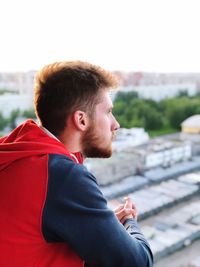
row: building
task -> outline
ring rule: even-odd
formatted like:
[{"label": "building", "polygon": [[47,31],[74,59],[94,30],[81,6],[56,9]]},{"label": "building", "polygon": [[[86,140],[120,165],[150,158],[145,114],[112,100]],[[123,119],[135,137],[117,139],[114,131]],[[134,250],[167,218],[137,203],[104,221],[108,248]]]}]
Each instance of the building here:
[{"label": "building", "polygon": [[184,133],[199,134],[200,132],[200,114],[195,114],[197,115],[194,115],[188,118],[181,123],[182,132]]},{"label": "building", "polygon": [[29,94],[25,94],[21,95],[17,94],[5,94],[0,96],[0,112],[2,112],[3,116],[7,118],[8,117],[9,117],[12,111],[18,109],[22,111],[25,110],[33,108],[33,96]]},{"label": "building", "polygon": [[195,83],[183,83],[181,84],[166,84],[150,85],[146,85],[134,86],[130,85],[125,87],[121,87],[119,91],[128,92],[133,91],[137,92],[139,97],[141,98],[148,99],[152,99],[156,101],[160,101],[166,98],[176,97],[180,92],[186,92],[190,96],[194,96],[197,92],[197,87]]},{"label": "building", "polygon": [[179,142],[165,141],[161,140],[163,141],[157,141],[152,143],[147,146],[143,147],[138,147],[134,149],[133,153],[138,156],[137,161],[137,165],[139,169],[140,167],[140,171],[144,171],[152,168],[159,167],[168,167],[178,162],[190,160],[192,156],[192,147],[190,143],[184,142]]},{"label": "building", "polygon": [[125,177],[127,177],[136,173],[136,167],[137,157],[138,156],[133,153],[125,152],[114,152],[111,158],[104,159],[98,158],[99,159],[91,158],[93,159],[88,158],[84,161],[84,165],[86,165],[89,171],[93,173],[97,180],[100,185],[105,185],[103,186],[119,181]]},{"label": "building", "polygon": [[149,139],[149,134],[146,132],[145,132],[144,128],[133,127],[135,128],[128,129],[124,128],[120,128],[117,132],[116,136],[116,140],[113,143],[113,150],[116,151],[126,151],[128,147],[133,147],[144,144],[148,143]]},{"label": "building", "polygon": [[6,89],[10,91],[12,91],[19,94],[32,94],[33,96],[33,90],[34,80],[36,72],[34,71],[30,71],[28,72],[22,72],[4,73],[0,73],[0,89]]}]

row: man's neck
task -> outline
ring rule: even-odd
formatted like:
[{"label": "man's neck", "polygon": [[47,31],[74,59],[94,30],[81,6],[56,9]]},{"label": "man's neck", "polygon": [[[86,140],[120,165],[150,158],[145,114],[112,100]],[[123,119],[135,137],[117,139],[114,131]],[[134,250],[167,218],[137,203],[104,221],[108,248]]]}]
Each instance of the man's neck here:
[{"label": "man's neck", "polygon": [[[59,139],[48,130],[44,127],[40,125],[39,127],[49,136],[53,138],[62,143]],[[72,153],[70,153],[71,157],[73,157],[76,162],[79,163],[79,162],[76,156]]]},{"label": "man's neck", "polygon": [[60,142],[60,140],[48,130],[44,127],[42,125],[38,126],[49,136],[55,139]]},{"label": "man's neck", "polygon": [[81,152],[81,144],[80,139],[81,141],[80,133],[78,131],[74,131],[70,129],[65,129],[59,136],[58,134],[58,139],[62,142],[67,149],[72,152],[77,152],[77,151]]}]

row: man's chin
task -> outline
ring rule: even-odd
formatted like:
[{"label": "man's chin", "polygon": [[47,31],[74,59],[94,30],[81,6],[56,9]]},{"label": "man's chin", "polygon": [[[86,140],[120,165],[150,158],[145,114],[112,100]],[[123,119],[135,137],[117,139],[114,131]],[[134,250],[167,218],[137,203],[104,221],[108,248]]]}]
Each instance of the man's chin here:
[{"label": "man's chin", "polygon": [[106,150],[105,148],[104,150],[102,149],[93,148],[93,149],[86,151],[85,151],[84,155],[88,158],[110,158],[112,155],[112,149]]},{"label": "man's chin", "polygon": [[103,158],[101,159],[105,158],[103,159],[109,158],[113,155],[112,154],[110,155],[95,155],[85,156],[88,158]]}]

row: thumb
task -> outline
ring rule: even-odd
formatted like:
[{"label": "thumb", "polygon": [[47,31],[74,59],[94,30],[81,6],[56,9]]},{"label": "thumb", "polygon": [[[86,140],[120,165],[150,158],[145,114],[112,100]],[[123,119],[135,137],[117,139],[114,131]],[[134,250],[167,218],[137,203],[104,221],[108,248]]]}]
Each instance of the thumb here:
[{"label": "thumb", "polygon": [[125,199],[126,201],[124,207],[130,209],[132,209],[132,201],[130,197],[126,197]]}]

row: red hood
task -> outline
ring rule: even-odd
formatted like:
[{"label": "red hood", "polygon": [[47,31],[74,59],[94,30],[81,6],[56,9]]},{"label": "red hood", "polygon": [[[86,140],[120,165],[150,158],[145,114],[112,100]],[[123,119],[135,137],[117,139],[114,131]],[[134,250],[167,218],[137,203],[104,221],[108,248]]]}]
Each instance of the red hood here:
[{"label": "red hood", "polygon": [[[71,153],[67,150],[63,144],[55,139],[49,136],[32,120],[27,120],[22,124],[15,129],[7,136],[0,138],[0,170],[4,168],[12,162],[16,160],[34,155],[55,154],[63,154],[71,157]],[[78,158],[79,162],[82,163],[81,160],[80,153],[75,153]]]}]

